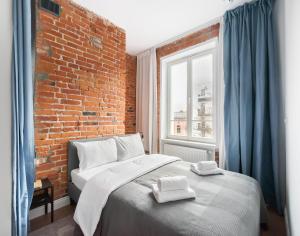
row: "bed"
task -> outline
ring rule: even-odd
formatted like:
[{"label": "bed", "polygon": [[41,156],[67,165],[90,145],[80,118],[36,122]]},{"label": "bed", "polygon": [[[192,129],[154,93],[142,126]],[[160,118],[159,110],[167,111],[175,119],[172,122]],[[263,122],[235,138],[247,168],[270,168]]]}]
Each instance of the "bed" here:
[{"label": "bed", "polygon": [[[190,171],[190,163],[172,158],[170,160],[145,172],[141,173],[118,187],[109,194],[102,211],[100,220],[97,219],[97,227],[94,235],[115,236],[172,235],[176,236],[185,235],[220,235],[224,236],[241,235],[246,236],[259,235],[260,229],[260,223],[267,223],[266,209],[259,185],[255,179],[240,174],[226,171],[224,175],[207,176],[202,177]],[[152,194],[151,185],[159,178],[163,176],[174,176],[176,175],[184,175],[188,177],[190,185],[196,192],[196,199],[179,201],[160,204],[156,202]],[[68,147],[68,191],[71,201],[77,203],[81,195],[87,192],[88,187],[99,173],[103,172],[103,168],[113,170],[115,163],[108,164],[112,166],[96,168],[82,175],[78,171],[79,162],[74,141],[70,141]],[[141,162],[139,160],[169,159],[159,154],[155,158],[148,156],[136,158],[133,162]],[[91,194],[87,195],[96,202],[102,192],[90,187]],[[87,140],[76,140],[76,142],[86,142],[107,139],[107,137]],[[80,228],[77,226],[77,234],[80,234]],[[96,184],[102,183],[100,178]],[[89,203],[91,207],[95,203]],[[101,178],[108,176],[104,174]]]}]

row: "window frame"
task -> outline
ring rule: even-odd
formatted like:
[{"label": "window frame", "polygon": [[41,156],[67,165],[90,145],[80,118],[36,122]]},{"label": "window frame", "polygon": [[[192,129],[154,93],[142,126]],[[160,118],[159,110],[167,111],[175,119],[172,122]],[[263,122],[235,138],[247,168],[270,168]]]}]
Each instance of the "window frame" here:
[{"label": "window frame", "polygon": [[[185,56],[170,61],[165,64],[166,68],[166,84],[167,88],[166,115],[166,136],[168,139],[179,140],[191,141],[212,144],[216,144],[218,139],[217,134],[218,125],[217,122],[217,95],[217,74],[218,76],[217,67],[218,69],[217,62],[218,58],[217,51],[218,46],[216,41],[215,47],[207,49]],[[192,136],[192,129],[193,97],[192,82],[193,84],[192,71],[192,61],[195,59],[200,58],[207,55],[212,55],[213,59],[212,88],[212,106],[213,112],[212,116],[213,122],[212,121],[213,134],[213,138],[201,138]],[[177,64],[183,63],[183,61],[187,63],[187,116],[187,136],[171,135],[171,115],[170,111],[171,107],[171,67]]]}]

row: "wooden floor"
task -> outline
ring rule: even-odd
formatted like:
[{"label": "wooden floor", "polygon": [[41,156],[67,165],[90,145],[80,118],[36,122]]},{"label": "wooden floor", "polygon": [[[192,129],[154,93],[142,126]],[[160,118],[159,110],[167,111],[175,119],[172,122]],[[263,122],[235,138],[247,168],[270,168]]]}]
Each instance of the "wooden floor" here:
[{"label": "wooden floor", "polygon": [[[51,215],[49,214],[39,217],[34,219],[30,221],[30,224],[31,232],[41,228],[47,225],[51,224]],[[74,214],[75,208],[75,206],[74,205],[70,205],[65,207],[64,207],[54,211],[54,221],[57,221],[68,216],[72,214]]]},{"label": "wooden floor", "polygon": [[[285,222],[283,217],[278,215],[273,209],[268,209],[269,217],[269,225],[267,228],[265,227],[261,229],[261,236],[286,236]],[[31,221],[31,231],[34,231],[50,224],[51,223],[50,218],[50,214],[49,214],[37,218],[32,220]],[[54,212],[54,220],[57,221],[70,215],[74,213],[75,207],[70,205],[59,209],[55,211]]]},{"label": "wooden floor", "polygon": [[261,229],[261,236],[286,236],[286,230],[285,221],[283,216],[279,216],[274,209],[268,209],[269,224],[267,229]]}]

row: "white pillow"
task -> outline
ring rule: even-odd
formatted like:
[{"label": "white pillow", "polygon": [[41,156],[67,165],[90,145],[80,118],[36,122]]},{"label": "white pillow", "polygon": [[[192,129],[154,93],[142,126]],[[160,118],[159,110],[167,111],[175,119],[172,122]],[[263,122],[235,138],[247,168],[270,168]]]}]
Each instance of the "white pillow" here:
[{"label": "white pillow", "polygon": [[139,133],[122,137],[115,137],[118,151],[118,161],[121,161],[138,156],[143,155],[145,154],[144,147]]},{"label": "white pillow", "polygon": [[110,138],[110,139],[98,141],[84,142],[74,142],[75,147],[76,146],[79,159],[79,171],[83,171],[90,168],[106,164],[112,162],[117,161],[117,150],[116,141],[112,138]]}]

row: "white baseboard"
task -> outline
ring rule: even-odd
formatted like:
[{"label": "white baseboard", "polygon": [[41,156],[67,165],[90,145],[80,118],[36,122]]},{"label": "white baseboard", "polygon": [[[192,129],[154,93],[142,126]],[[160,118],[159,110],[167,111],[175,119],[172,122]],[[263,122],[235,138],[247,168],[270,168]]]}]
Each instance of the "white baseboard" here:
[{"label": "white baseboard", "polygon": [[[64,197],[59,199],[58,199],[54,201],[54,210],[61,208],[70,204],[70,198],[67,196]],[[30,210],[30,220],[36,218],[45,214],[44,206],[43,206]],[[48,214],[51,210],[51,204],[48,204]]]},{"label": "white baseboard", "polygon": [[291,236],[290,229],[289,220],[289,216],[288,211],[286,206],[284,209],[284,216],[286,228],[287,236]]}]

